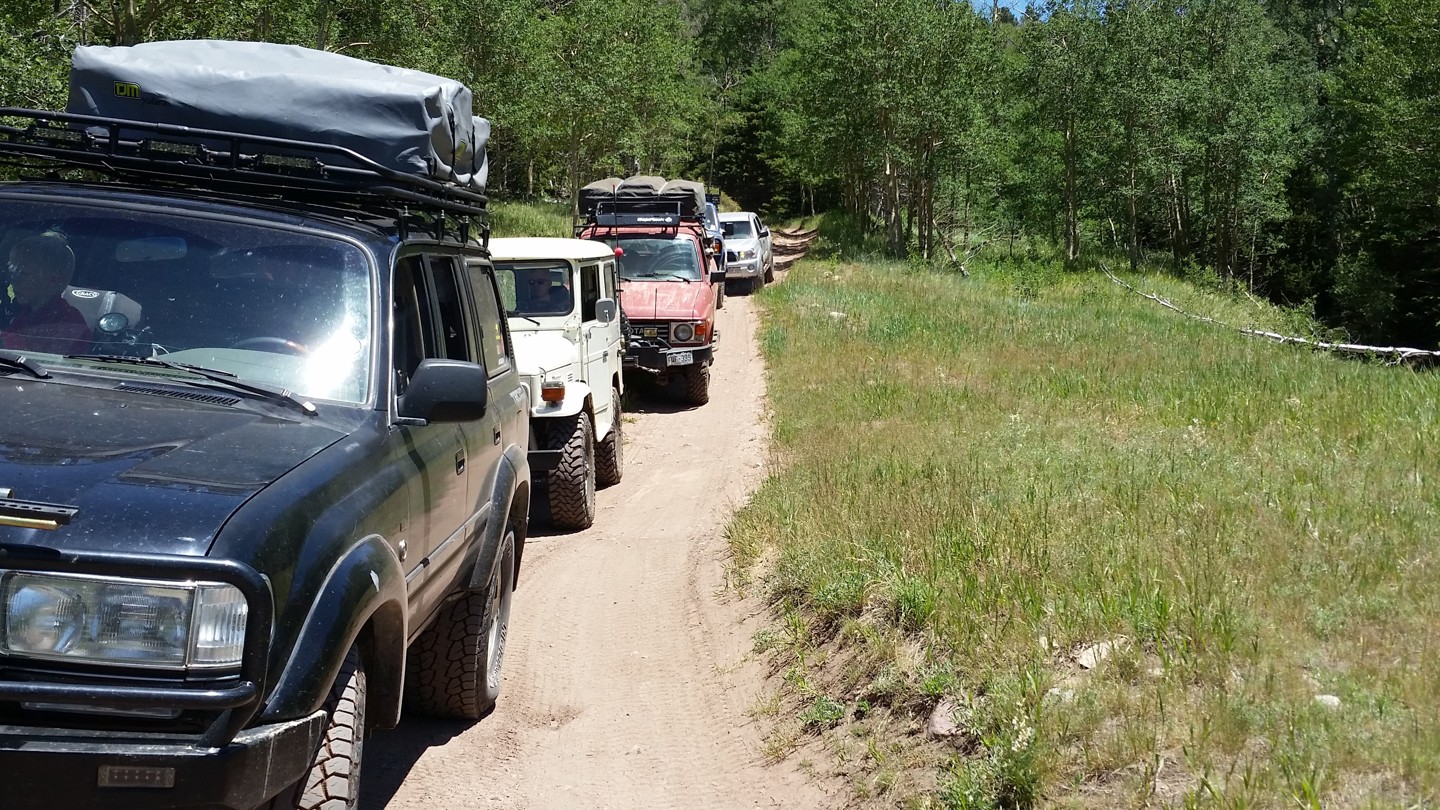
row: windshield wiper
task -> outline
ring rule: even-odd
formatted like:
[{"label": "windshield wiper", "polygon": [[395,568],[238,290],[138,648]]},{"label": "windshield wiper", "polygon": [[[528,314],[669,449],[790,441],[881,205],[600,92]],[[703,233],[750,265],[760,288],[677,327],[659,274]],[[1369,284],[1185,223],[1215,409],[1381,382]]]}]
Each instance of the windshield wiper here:
[{"label": "windshield wiper", "polygon": [[678,273],[670,272],[652,272],[641,274],[641,277],[652,278],[674,278],[684,281],[688,284],[693,282],[694,280]]},{"label": "windshield wiper", "polygon": [[294,395],[290,390],[262,384],[242,381],[234,373],[198,365],[164,360],[156,357],[139,357],[120,355],[94,354],[66,355],[67,359],[83,359],[112,363],[161,367],[195,374],[208,380],[294,407],[310,417],[319,413],[313,404]]},{"label": "windshield wiper", "polygon": [[0,366],[26,371],[35,377],[43,379],[51,376],[45,368],[35,363],[23,354],[12,351],[0,350]]}]

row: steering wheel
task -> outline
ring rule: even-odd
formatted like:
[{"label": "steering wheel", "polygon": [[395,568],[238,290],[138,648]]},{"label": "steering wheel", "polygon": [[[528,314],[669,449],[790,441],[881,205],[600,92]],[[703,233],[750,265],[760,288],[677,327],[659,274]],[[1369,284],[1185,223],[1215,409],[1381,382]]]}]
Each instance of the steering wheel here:
[{"label": "steering wheel", "polygon": [[244,339],[231,345],[233,349],[253,349],[263,351],[268,351],[297,356],[306,356],[310,354],[310,350],[304,345],[294,341],[279,337],[271,336],[258,336]]}]

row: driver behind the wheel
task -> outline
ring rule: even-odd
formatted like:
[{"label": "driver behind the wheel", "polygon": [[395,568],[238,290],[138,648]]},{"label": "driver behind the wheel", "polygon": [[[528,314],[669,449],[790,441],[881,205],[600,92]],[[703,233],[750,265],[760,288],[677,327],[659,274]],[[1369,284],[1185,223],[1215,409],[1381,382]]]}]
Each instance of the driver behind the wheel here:
[{"label": "driver behind the wheel", "polygon": [[0,347],[12,350],[63,354],[84,351],[89,348],[92,333],[83,315],[62,297],[75,271],[75,256],[62,237],[46,234],[23,239],[11,249],[8,259],[8,286],[4,295],[4,314],[0,321]]}]

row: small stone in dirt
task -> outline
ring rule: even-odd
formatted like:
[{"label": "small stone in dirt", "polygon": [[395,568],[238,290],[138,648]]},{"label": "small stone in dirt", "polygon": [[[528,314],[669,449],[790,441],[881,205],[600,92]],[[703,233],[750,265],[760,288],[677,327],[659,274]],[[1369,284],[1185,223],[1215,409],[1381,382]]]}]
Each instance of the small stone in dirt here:
[{"label": "small stone in dirt", "polygon": [[948,740],[966,732],[957,722],[956,717],[959,707],[953,700],[947,698],[941,701],[933,710],[927,729],[927,736],[933,739]]},{"label": "small stone in dirt", "polygon": [[1095,668],[1100,662],[1106,660],[1115,651],[1124,647],[1128,640],[1123,637],[1101,642],[1087,647],[1080,651],[1076,658],[1076,663],[1082,668],[1087,670]]},{"label": "small stone in dirt", "polygon": [[1318,704],[1326,708],[1334,710],[1341,708],[1341,701],[1339,697],[1331,694],[1320,694],[1315,696],[1314,701]]},{"label": "small stone in dirt", "polygon": [[643,750],[641,746],[635,745],[626,753],[631,754],[642,754]]}]

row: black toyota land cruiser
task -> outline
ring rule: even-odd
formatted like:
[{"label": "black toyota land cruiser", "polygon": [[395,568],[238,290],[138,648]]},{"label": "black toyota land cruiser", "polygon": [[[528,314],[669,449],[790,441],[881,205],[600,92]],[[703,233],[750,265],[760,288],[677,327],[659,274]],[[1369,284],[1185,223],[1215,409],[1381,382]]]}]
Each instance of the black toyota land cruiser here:
[{"label": "black toyota land cruiser", "polygon": [[0,184],[0,305],[0,769],[6,776],[4,808],[354,807],[365,733],[397,724],[403,705],[438,715],[478,719],[494,704],[528,513],[527,407],[488,258],[485,196],[470,186],[397,171],[335,144],[62,113],[0,109],[0,160],[28,178]]}]

